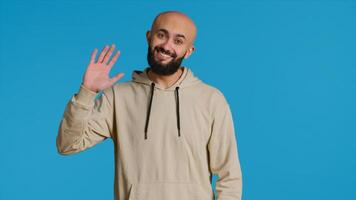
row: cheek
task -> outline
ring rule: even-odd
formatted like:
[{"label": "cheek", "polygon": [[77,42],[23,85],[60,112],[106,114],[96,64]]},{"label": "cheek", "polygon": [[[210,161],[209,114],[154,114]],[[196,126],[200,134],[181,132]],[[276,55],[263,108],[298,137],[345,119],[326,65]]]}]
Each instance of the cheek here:
[{"label": "cheek", "polygon": [[155,40],[152,40],[148,41],[149,46],[153,49],[155,49],[153,48],[157,46],[157,42]]},{"label": "cheek", "polygon": [[186,48],[178,48],[176,51],[178,57],[184,57],[187,52],[188,52],[188,49]]}]

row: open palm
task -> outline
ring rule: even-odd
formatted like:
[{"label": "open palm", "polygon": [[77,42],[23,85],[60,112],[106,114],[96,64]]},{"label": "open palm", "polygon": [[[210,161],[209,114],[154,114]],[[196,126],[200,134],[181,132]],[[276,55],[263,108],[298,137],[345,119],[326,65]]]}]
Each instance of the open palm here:
[{"label": "open palm", "polygon": [[87,88],[95,92],[98,92],[110,87],[123,76],[124,76],[124,73],[119,73],[114,76],[115,77],[110,78],[109,75],[111,69],[120,55],[120,51],[117,51],[110,61],[109,60],[115,48],[115,47],[114,43],[109,49],[109,45],[106,45],[100,54],[96,62],[95,60],[97,52],[97,49],[95,48],[91,56],[90,62],[86,70],[85,74],[83,78],[83,85]]}]

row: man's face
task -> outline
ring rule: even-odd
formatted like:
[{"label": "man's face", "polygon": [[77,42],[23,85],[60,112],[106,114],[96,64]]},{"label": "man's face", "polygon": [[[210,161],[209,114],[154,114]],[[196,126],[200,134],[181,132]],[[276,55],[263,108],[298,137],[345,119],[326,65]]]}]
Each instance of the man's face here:
[{"label": "man's face", "polygon": [[193,23],[185,16],[179,14],[173,13],[168,13],[170,14],[165,14],[158,17],[152,26],[151,31],[148,31],[146,35],[148,43],[148,49],[147,58],[152,71],[160,75],[170,75],[175,73],[179,68],[183,59],[189,57],[194,50],[193,43],[195,36],[195,27]]},{"label": "man's face", "polygon": [[[148,48],[147,59],[152,71],[155,73],[159,75],[170,75],[175,73],[179,68],[184,58],[184,55],[180,57],[167,51],[163,48],[156,45],[153,49],[150,45]],[[161,61],[169,58],[168,56],[172,57],[171,58],[166,64],[162,63]],[[157,52],[159,54],[156,56]],[[158,59],[155,58],[159,57],[158,58]]]}]

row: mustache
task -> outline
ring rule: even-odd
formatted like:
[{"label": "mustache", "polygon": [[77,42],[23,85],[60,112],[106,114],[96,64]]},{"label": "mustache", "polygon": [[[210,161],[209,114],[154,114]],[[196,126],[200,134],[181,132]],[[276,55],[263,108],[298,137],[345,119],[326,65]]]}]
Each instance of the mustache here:
[{"label": "mustache", "polygon": [[174,58],[178,57],[177,56],[177,54],[173,52],[171,52],[168,50],[166,50],[162,47],[157,46],[153,49],[156,50],[159,52],[162,52]]}]

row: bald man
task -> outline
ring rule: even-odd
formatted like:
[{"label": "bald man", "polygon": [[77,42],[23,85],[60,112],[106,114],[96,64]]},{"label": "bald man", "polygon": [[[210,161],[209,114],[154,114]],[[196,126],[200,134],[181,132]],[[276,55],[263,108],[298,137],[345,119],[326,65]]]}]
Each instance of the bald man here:
[{"label": "bald man", "polygon": [[[119,73],[110,79],[109,73],[119,56],[121,51],[114,52],[115,46],[105,46],[96,60],[97,48],[93,52],[78,92],[71,97],[65,109],[60,125],[56,142],[58,152],[63,155],[69,155],[83,151],[109,138],[113,140],[115,157],[115,171],[114,194],[115,200],[213,200],[216,195],[216,200],[240,200],[242,195],[242,175],[239,161],[232,114],[229,105],[221,91],[216,88],[205,83],[195,76],[190,68],[181,65],[182,61],[192,55],[195,49],[194,44],[197,33],[196,25],[187,15],[176,11],[162,12],[155,18],[150,30],[146,32],[148,47],[147,59],[149,66],[142,71],[136,70],[132,72],[132,79],[126,82],[115,84],[124,74]],[[215,195],[211,186],[213,173],[218,175]]]}]

